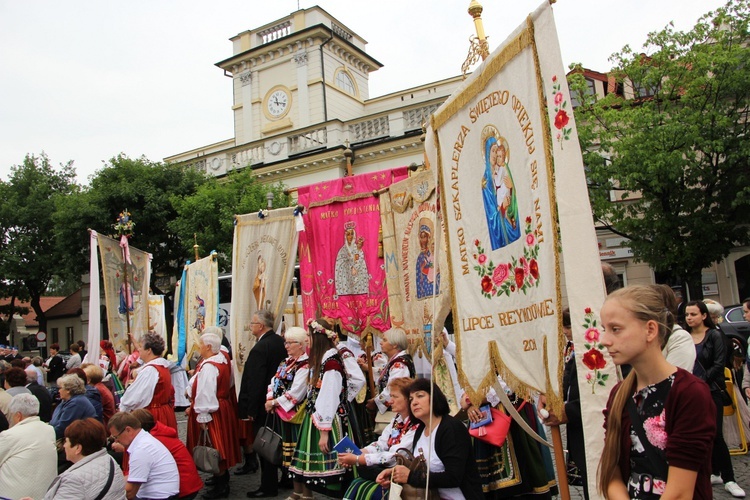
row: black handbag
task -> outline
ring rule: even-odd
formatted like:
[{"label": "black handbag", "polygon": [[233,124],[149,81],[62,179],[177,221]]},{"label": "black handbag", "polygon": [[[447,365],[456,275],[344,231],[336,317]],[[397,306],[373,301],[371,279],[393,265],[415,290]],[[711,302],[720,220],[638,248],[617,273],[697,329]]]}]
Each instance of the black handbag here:
[{"label": "black handbag", "polygon": [[269,416],[267,416],[265,426],[258,431],[253,444],[253,451],[257,453],[261,458],[272,464],[277,466],[282,464],[282,439],[280,435],[275,432],[274,428],[268,426],[268,420]]},{"label": "black handbag", "polygon": [[193,459],[198,470],[216,475],[220,473],[219,463],[221,459],[219,452],[210,445],[212,445],[207,428],[201,434],[198,441],[198,445],[193,448]]}]

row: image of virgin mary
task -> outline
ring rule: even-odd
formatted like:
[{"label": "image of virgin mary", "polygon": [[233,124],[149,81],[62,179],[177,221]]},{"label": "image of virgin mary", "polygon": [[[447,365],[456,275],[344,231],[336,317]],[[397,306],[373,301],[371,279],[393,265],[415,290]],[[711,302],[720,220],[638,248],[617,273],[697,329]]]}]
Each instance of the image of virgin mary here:
[{"label": "image of virgin mary", "polygon": [[483,132],[485,171],[481,184],[483,201],[492,251],[502,248],[520,238],[520,229],[516,191],[509,165],[509,147],[507,142],[497,131],[493,126],[487,126]]}]

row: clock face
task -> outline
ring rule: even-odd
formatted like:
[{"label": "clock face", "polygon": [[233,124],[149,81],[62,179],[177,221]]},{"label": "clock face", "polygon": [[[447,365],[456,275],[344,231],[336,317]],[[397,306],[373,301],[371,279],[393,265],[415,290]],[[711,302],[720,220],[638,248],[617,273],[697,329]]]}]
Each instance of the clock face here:
[{"label": "clock face", "polygon": [[272,92],[267,99],[267,108],[270,115],[276,118],[280,117],[287,111],[289,103],[289,95],[283,90],[279,89]]}]

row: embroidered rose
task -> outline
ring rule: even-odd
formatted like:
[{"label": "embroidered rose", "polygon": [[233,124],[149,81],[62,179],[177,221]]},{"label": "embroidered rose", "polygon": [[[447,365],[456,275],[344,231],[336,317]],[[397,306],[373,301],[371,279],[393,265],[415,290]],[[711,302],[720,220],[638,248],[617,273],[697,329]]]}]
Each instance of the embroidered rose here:
[{"label": "embroidered rose", "polygon": [[492,289],[492,281],[490,277],[488,276],[484,276],[481,281],[481,285],[483,293],[489,293]]},{"label": "embroidered rose", "polygon": [[563,96],[561,92],[559,92],[555,94],[554,98],[554,102],[556,106],[558,106],[562,103],[563,99]]},{"label": "embroidered rose", "polygon": [[554,75],[552,77],[552,82],[556,82],[557,81],[557,77],[558,76]]},{"label": "embroidered rose", "polygon": [[591,370],[599,370],[603,369],[606,365],[606,361],[603,355],[598,349],[592,348],[584,354],[582,360],[585,366]]},{"label": "embroidered rose", "polygon": [[534,235],[535,234],[531,233],[526,236],[526,241],[527,245],[531,246],[534,245],[535,239]]},{"label": "embroidered rose", "polygon": [[538,279],[539,277],[539,269],[537,261],[534,259],[532,259],[529,264],[530,273],[534,279]]},{"label": "embroidered rose", "polygon": [[527,216],[525,221],[527,225],[528,224],[531,224],[532,220],[530,216]]},{"label": "embroidered rose", "polygon": [[569,122],[569,117],[566,111],[561,109],[557,113],[554,120],[554,125],[556,128],[561,129],[566,126]]},{"label": "embroidered rose", "polygon": [[519,267],[515,268],[515,282],[517,287],[522,287],[524,283],[524,270],[522,267]]},{"label": "embroidered rose", "polygon": [[587,342],[591,343],[598,342],[598,341],[600,337],[600,333],[598,329],[596,328],[590,328],[585,331],[585,338]]},{"label": "embroidered rose", "polygon": [[479,246],[480,242],[478,239],[475,239],[474,244],[475,246]]},{"label": "embroidered rose", "polygon": [[524,272],[524,278],[528,276],[530,273],[529,264],[525,257],[521,257],[519,260]]},{"label": "embroidered rose", "polygon": [[499,286],[506,281],[509,276],[509,270],[508,266],[504,264],[500,264],[493,272],[492,280],[495,285]]},{"label": "embroidered rose", "polygon": [[650,443],[654,446],[662,450],[666,449],[667,439],[667,434],[665,430],[665,410],[662,410],[660,415],[646,419],[643,424],[646,436]]},{"label": "embroidered rose", "polygon": [[486,263],[487,259],[487,258],[486,254],[480,254],[477,259],[479,263],[479,264],[483,265]]},{"label": "embroidered rose", "polygon": [[584,311],[585,313],[586,314],[590,314],[592,313],[592,309],[588,307],[587,308],[586,307]]},{"label": "embroidered rose", "polygon": [[587,372],[585,377],[587,381],[591,381],[593,377],[593,374],[591,372]]}]

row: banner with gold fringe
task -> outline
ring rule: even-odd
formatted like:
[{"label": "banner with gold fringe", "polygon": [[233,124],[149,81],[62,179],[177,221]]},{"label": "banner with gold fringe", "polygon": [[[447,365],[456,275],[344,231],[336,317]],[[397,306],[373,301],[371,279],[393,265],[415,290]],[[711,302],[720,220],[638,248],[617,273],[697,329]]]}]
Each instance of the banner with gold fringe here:
[{"label": "banner with gold fringe", "polygon": [[[561,264],[564,268],[575,345],[589,349],[577,362],[589,472],[594,470],[603,445],[602,409],[617,378],[610,358],[601,350],[599,312],[604,296],[595,230],[591,216],[583,164],[551,6],[546,1],[490,55],[432,117],[426,148],[430,163],[437,166],[447,231],[460,381],[476,403],[500,374],[510,388],[525,397],[544,392],[549,406],[560,416],[562,405],[562,350],[564,343],[561,320]],[[595,491],[595,474],[589,473],[590,491]],[[563,263],[557,249],[566,255]]]},{"label": "banner with gold fringe", "polygon": [[230,328],[235,367],[236,387],[239,388],[242,374],[249,350],[255,345],[255,339],[251,333],[250,323],[254,314],[260,309],[270,310],[275,316],[274,330],[278,330],[289,297],[296,259],[298,240],[297,220],[301,217],[296,208],[291,207],[235,216],[232,276],[232,309],[230,317]]},{"label": "banner with gold fringe", "polygon": [[299,244],[303,310],[305,319],[324,317],[339,325],[343,331],[359,336],[369,333],[380,334],[390,327],[384,265],[380,243],[380,207],[374,193],[408,176],[406,166],[394,169],[361,174],[298,188],[298,202],[308,208],[304,217],[305,229],[300,236]]},{"label": "banner with gold fringe", "polygon": [[148,296],[150,284],[150,268],[151,254],[129,246],[129,263],[124,257],[120,242],[98,233],[97,238],[101,262],[106,307],[109,338],[116,350],[128,351],[128,330],[137,338],[148,331]]},{"label": "banner with gold fringe", "polygon": [[409,343],[409,351],[417,365],[431,365],[433,361],[433,348],[435,365],[432,369],[426,368],[433,376],[448,399],[453,414],[458,411],[457,397],[443,355],[440,337],[446,318],[450,310],[450,282],[447,278],[448,268],[443,225],[437,214],[438,200],[436,188],[436,171],[429,170],[421,172],[390,186],[379,198],[383,240],[385,269],[391,324],[405,330]]},{"label": "banner with gold fringe", "polygon": [[198,349],[198,343],[200,335],[204,328],[208,326],[216,326],[218,317],[218,263],[215,255],[212,254],[185,266],[184,280],[181,284],[182,307],[177,309],[182,311],[183,319],[178,318],[177,323],[184,324],[185,332],[185,338],[184,351],[187,355],[181,360],[185,367],[192,356]]}]

